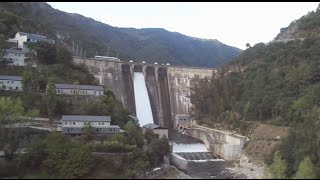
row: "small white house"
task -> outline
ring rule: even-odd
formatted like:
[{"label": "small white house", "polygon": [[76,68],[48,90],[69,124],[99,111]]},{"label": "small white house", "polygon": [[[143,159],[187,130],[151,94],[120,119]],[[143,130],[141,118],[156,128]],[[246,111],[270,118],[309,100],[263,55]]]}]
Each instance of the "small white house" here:
[{"label": "small white house", "polygon": [[95,133],[102,134],[108,134],[113,133],[120,132],[120,127],[116,125],[110,125],[111,120],[111,116],[97,116],[77,115],[63,115],[62,118],[62,133],[67,134],[82,134],[84,130],[85,127],[91,126],[94,130]]},{"label": "small white house", "polygon": [[63,84],[55,84],[55,93],[58,94],[63,94],[74,95],[74,94],[81,95],[90,95],[97,96],[104,95],[104,91],[103,86],[84,85],[79,85]]},{"label": "small white house", "polygon": [[54,40],[50,39],[49,39],[45,36],[40,35],[36,34],[29,33],[23,32],[17,32],[14,38],[7,40],[10,42],[14,42],[18,43],[18,47],[21,48],[23,48],[23,43],[26,42],[37,42],[42,41],[54,44],[55,42]]},{"label": "small white house", "polygon": [[2,49],[3,60],[4,59],[7,63],[8,61],[8,65],[22,66],[26,66],[25,59],[25,52],[21,50],[11,49]]},{"label": "small white house", "polygon": [[22,77],[20,76],[14,76],[0,75],[0,88],[3,90],[10,90],[21,91],[22,89]]}]

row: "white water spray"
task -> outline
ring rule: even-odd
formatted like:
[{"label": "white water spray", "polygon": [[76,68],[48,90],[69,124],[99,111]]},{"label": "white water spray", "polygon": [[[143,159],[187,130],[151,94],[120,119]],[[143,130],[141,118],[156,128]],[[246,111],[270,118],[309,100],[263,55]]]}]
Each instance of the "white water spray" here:
[{"label": "white water spray", "polygon": [[[100,70],[101,71],[97,73],[99,74],[94,74],[94,77],[98,79],[99,79],[99,84],[102,85],[103,73],[103,71],[101,67],[99,68]],[[89,67],[90,72],[91,70],[89,65]]]},{"label": "white water spray", "polygon": [[139,121],[139,123],[141,127],[145,125],[150,123],[154,123],[151,107],[148,93],[144,76],[142,72],[134,72],[133,83],[134,81],[134,92],[135,100],[136,114]]},{"label": "white water spray", "polygon": [[173,152],[208,152],[208,151],[205,145],[201,143],[186,144],[178,143],[180,144],[174,143],[173,146]]}]

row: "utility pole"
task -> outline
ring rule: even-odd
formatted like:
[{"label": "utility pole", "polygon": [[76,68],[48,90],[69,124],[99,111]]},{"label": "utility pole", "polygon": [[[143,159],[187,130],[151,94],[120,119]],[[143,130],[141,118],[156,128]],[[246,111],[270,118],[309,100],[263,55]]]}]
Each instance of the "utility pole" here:
[{"label": "utility pole", "polygon": [[82,53],[82,46],[81,44],[80,53],[81,58],[83,54]]},{"label": "utility pole", "polygon": [[77,43],[76,55],[77,57],[78,55],[78,45]]},{"label": "utility pole", "polygon": [[96,51],[96,57],[97,55],[97,49]]},{"label": "utility pole", "polygon": [[109,51],[110,47],[108,46],[107,56],[109,56]]},{"label": "utility pole", "polygon": [[74,56],[74,41],[73,39],[73,43],[72,50]]},{"label": "utility pole", "polygon": [[86,49],[84,52],[84,58],[86,58]]}]

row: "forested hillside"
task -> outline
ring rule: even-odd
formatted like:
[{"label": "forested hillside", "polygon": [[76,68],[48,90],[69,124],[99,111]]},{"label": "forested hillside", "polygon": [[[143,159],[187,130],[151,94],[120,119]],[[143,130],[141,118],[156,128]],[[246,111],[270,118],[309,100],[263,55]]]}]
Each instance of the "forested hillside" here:
[{"label": "forested hillside", "polygon": [[[279,148],[280,154],[286,165],[283,177],[294,177],[298,169],[300,163],[305,158],[310,157],[312,163],[307,165],[320,167],[320,133],[320,51],[320,37],[309,34],[305,36],[298,36],[306,39],[302,40],[295,40],[287,42],[274,42],[267,44],[260,43],[246,50],[226,66],[220,70],[216,77],[209,80],[199,80],[197,85],[194,89],[191,99],[195,105],[194,110],[194,117],[203,123],[211,124],[222,123],[227,124],[232,128],[237,128],[244,133],[247,129],[247,121],[266,123],[275,125],[288,126],[294,129]],[[317,11],[308,16],[308,22],[317,22],[319,11]],[[309,26],[304,32],[315,32],[312,30],[320,28],[320,24],[314,24]],[[266,158],[266,164],[276,163],[270,158]],[[296,22],[304,22],[306,17],[303,17]]]},{"label": "forested hillside", "polygon": [[[228,61],[237,56],[240,52],[240,49],[223,44],[217,40],[204,40],[190,37],[174,32],[170,32],[164,29],[158,28],[135,29],[133,28],[119,28],[110,26],[78,14],[72,14],[54,9],[46,3],[40,2],[0,2],[0,11],[7,10],[10,17],[4,16],[5,22],[0,22],[0,32],[4,32],[4,34],[13,37],[17,30],[46,35],[52,38],[56,38],[56,32],[64,36],[64,40],[69,46],[78,45],[78,56],[82,47],[82,55],[86,52],[86,57],[92,57],[95,55],[102,55],[117,56],[121,59],[127,61],[130,59],[140,61],[164,63],[169,63],[177,65],[198,66],[202,66],[211,67],[220,65]],[[12,15],[18,17],[11,17]]]}]

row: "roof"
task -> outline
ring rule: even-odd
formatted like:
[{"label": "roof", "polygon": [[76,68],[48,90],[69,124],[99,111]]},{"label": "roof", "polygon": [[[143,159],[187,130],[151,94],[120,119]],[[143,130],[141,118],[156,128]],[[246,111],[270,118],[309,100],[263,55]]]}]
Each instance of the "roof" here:
[{"label": "roof", "polygon": [[22,77],[20,76],[14,76],[0,75],[0,79],[3,80],[11,80],[22,81]]},{"label": "roof", "polygon": [[14,53],[21,54],[25,54],[25,52],[21,50],[11,49],[2,49],[3,52],[8,53]]},{"label": "roof", "polygon": [[80,85],[64,84],[55,84],[55,88],[60,89],[75,89],[90,90],[96,90],[103,91],[103,86],[99,86],[87,85]]},{"label": "roof", "polygon": [[46,36],[35,34],[23,32],[16,32],[20,34],[20,35],[27,36],[29,38],[40,40],[45,41],[53,41],[55,40],[48,39]]},{"label": "roof", "polygon": [[48,37],[41,35],[35,34],[23,32],[16,32],[19,33],[21,35],[30,37],[31,38],[45,38],[45,39]]},{"label": "roof", "polygon": [[94,122],[109,122],[111,121],[111,117],[109,116],[95,116],[79,115],[62,115],[62,121],[70,121],[85,122],[89,121]]},{"label": "roof", "polygon": [[150,129],[166,129],[164,128],[163,128],[158,125],[151,123],[144,125],[143,128]]}]

